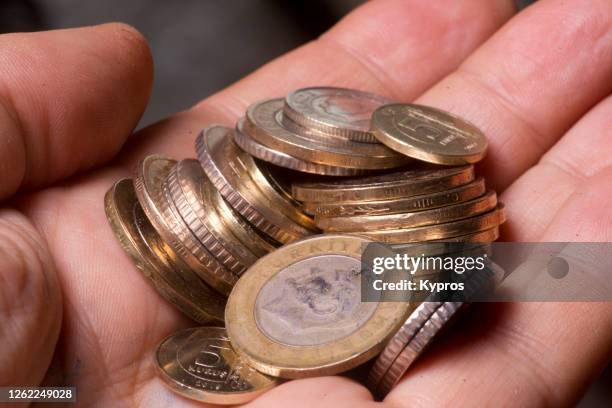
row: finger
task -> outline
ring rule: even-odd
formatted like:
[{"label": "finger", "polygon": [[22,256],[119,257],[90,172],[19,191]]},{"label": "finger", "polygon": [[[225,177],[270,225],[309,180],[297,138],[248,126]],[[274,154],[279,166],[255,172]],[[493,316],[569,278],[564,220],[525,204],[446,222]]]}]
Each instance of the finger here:
[{"label": "finger", "polygon": [[521,174],[538,161],[542,154],[583,114],[612,90],[612,9],[608,0],[575,0],[563,1],[550,0],[538,2],[519,14],[472,55],[452,74],[428,91],[418,102],[448,110],[476,124],[489,136],[490,148],[482,167],[493,187],[502,190]]},{"label": "finger", "polygon": [[128,157],[139,157],[150,152],[162,152],[176,157],[193,156],[193,138],[206,123],[219,122],[231,125],[242,115],[249,104],[262,99],[281,96],[292,90],[305,86],[326,85],[352,87],[382,94],[397,99],[407,101],[412,99],[459,65],[462,60],[506,21],[515,11],[511,0],[497,0],[493,1],[475,0],[460,2],[449,0],[432,2],[389,0],[381,0],[367,3],[352,13],[319,39],[275,60],[244,79],[200,103],[193,109],[173,119],[161,123],[145,131],[147,144],[129,152]]},{"label": "finger", "polygon": [[122,24],[108,24],[94,27],[24,34],[8,34],[0,36],[0,101],[0,157],[3,181],[0,185],[0,199],[5,198],[19,190],[39,187],[104,162],[115,154],[136,125],[148,100],[152,79],[152,66],[150,53],[143,37],[130,27]]},{"label": "finger", "polygon": [[370,392],[362,385],[347,378],[339,377],[319,377],[288,382],[268,392],[245,406],[249,408],[287,407],[298,408],[323,407],[346,408],[374,408],[381,405],[372,400]]},{"label": "finger", "polygon": [[0,386],[34,386],[40,383],[50,362],[59,333],[62,318],[61,299],[54,263],[43,238],[23,216],[14,210],[0,210],[0,345]]},{"label": "finger", "polygon": [[[576,302],[524,302],[525,303],[478,304],[469,319],[427,354],[388,397],[390,403],[429,396],[429,402],[435,405],[455,404],[480,406],[489,404],[493,401],[509,401],[518,406],[570,406],[576,403],[589,384],[612,358],[612,302]],[[580,182],[575,190],[551,219],[549,225],[538,238],[544,241],[612,241],[612,216],[608,204],[612,189],[612,168],[608,166]],[[510,197],[510,205],[519,206],[529,195]],[[601,113],[597,108],[588,119],[596,119]],[[573,129],[588,129],[587,123],[581,123]],[[535,211],[544,210],[537,201]],[[421,391],[427,386],[427,395]],[[560,183],[570,185],[561,178]]]},{"label": "finger", "polygon": [[[537,241],[541,239],[544,232],[553,222],[558,212],[572,196],[582,202],[581,196],[577,192],[580,187],[591,183],[591,178],[597,174],[612,166],[612,146],[610,142],[612,135],[612,95],[595,107],[568,131],[566,135],[534,166],[509,187],[502,197],[507,206],[508,215],[512,222],[506,232],[506,238],[527,241]],[[594,241],[607,240],[598,238],[599,234],[591,234]],[[529,211],[524,211],[524,203],[529,201]],[[580,234],[568,239],[572,241],[580,238]],[[593,209],[600,207],[596,203],[591,202]],[[602,204],[610,201],[603,196]],[[602,227],[609,227],[609,224],[601,223]],[[590,215],[593,211],[587,211],[585,215]],[[563,221],[561,225],[568,224]]]}]

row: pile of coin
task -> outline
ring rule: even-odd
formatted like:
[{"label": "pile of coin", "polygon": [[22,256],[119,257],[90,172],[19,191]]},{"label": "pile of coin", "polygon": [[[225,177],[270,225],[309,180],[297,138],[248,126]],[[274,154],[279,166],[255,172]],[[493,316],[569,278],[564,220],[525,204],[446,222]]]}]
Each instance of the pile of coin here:
[{"label": "pile of coin", "polygon": [[180,332],[162,342],[156,355],[161,377],[171,388],[188,397],[212,403],[233,404],[248,401],[278,383],[277,379],[336,374],[355,367],[379,354],[401,329],[417,305],[404,302],[360,302],[360,252],[367,242],[417,242],[435,240],[459,242],[489,242],[497,239],[505,215],[494,191],[486,191],[484,180],[475,176],[472,164],[484,157],[487,140],[477,128],[445,112],[422,106],[396,103],[374,94],[341,88],[319,87],[296,90],[283,98],[254,103],[233,129],[222,126],[209,126],[196,138],[197,159],[174,160],[156,155],[143,158],[131,179],[119,180],[105,196],[107,217],[119,242],[158,293],[197,323],[219,325]]}]

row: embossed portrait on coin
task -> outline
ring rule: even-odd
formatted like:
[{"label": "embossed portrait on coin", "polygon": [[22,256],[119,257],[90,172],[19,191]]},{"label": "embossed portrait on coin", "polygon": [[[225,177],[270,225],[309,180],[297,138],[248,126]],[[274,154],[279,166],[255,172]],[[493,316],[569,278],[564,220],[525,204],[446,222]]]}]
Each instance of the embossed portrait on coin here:
[{"label": "embossed portrait on coin", "polygon": [[310,258],[291,265],[270,279],[258,294],[255,309],[255,318],[260,329],[273,340],[290,345],[316,345],[340,339],[354,332],[368,320],[376,309],[376,303],[361,303],[360,282],[360,272],[361,264],[358,259],[342,255],[333,255],[329,254]]},{"label": "embossed portrait on coin", "polygon": [[339,93],[339,94],[316,98],[313,103],[316,110],[336,119],[341,122],[351,124],[355,126],[368,128],[372,112],[381,105],[381,101],[362,97],[360,98],[350,95]]}]

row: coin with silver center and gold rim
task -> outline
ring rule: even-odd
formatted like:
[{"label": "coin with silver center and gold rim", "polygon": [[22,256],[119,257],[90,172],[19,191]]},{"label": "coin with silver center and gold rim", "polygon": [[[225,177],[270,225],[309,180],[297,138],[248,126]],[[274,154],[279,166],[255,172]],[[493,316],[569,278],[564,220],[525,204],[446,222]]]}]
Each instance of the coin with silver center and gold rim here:
[{"label": "coin with silver center and gold rim", "polygon": [[175,333],[161,342],[155,356],[155,364],[162,380],[171,389],[181,395],[201,402],[228,405],[246,403],[278,384],[279,380],[260,373],[252,368],[232,350],[229,339],[224,328],[220,327],[200,327],[186,329]]},{"label": "coin with silver center and gold rim", "polygon": [[457,165],[477,162],[483,158],[487,149],[487,140],[484,134],[475,126],[470,123],[447,112],[430,107],[411,104],[389,104],[378,108],[372,116],[371,130],[378,140],[392,149],[413,158],[432,163],[451,165]]},{"label": "coin with silver center and gold rim", "polygon": [[226,311],[227,331],[234,349],[259,371],[281,378],[299,378],[335,374],[355,367],[376,355],[405,319],[411,308],[410,303],[376,302],[361,302],[361,261],[362,247],[371,241],[359,237],[344,235],[324,235],[306,239],[283,247],[257,261],[241,278],[230,295]]}]

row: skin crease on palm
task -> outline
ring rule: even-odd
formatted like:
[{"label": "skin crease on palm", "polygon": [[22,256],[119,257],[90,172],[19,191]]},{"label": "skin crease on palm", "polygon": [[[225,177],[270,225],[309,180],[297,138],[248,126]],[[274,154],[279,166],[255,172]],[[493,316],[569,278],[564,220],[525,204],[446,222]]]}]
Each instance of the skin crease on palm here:
[{"label": "skin crease on palm", "polygon": [[[210,123],[233,124],[249,103],[310,85],[346,86],[376,92],[403,101],[413,101],[445,109],[475,123],[490,137],[490,152],[478,169],[499,192],[507,207],[509,222],[504,226],[503,239],[521,241],[611,241],[612,151],[612,5],[609,0],[542,0],[517,15],[510,0],[469,0],[463,1],[377,0],[360,7],[318,40],[301,47],[188,110],[130,136],[148,101],[152,78],[152,60],[145,40],[131,28],[118,24],[51,32],[0,35],[0,168],[2,172],[0,226],[0,385],[64,384],[78,386],[78,406],[202,406],[168,392],[153,371],[152,354],[157,343],[172,332],[192,324],[155,293],[122,252],[105,220],[103,194],[120,177],[128,176],[135,163],[147,153],[163,153],[177,158],[194,157],[193,140],[200,129]],[[612,356],[612,303],[508,303],[475,305],[469,315],[430,349],[383,402],[375,402],[363,385],[340,376],[286,382],[248,405],[254,407],[480,406],[484,405],[543,406],[572,405]]]}]

